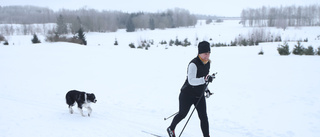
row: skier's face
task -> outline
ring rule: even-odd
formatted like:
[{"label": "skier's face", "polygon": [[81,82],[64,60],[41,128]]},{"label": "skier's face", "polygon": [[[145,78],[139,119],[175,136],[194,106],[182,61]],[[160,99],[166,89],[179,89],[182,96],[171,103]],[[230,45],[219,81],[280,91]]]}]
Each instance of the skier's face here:
[{"label": "skier's face", "polygon": [[206,52],[208,53],[202,53],[198,55],[202,58],[200,59],[202,59],[206,61],[208,61],[210,56],[210,52]]}]

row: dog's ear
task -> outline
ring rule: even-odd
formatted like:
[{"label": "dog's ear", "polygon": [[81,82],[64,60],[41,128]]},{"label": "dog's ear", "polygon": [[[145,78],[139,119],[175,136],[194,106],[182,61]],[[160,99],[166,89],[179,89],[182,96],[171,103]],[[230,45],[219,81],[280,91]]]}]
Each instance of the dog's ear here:
[{"label": "dog's ear", "polygon": [[85,93],[89,96],[93,95],[93,93]]}]

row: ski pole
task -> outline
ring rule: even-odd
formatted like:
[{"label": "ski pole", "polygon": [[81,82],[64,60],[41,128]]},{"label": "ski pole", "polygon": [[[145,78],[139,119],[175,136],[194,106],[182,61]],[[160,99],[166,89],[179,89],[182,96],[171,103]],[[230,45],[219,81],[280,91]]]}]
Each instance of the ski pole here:
[{"label": "ski pole", "polygon": [[[166,118],[163,119],[166,120],[167,120],[172,117],[178,114],[179,112],[179,111]],[[218,72],[214,73],[213,72],[212,76],[215,76]],[[206,85],[207,87],[209,83],[207,83]],[[211,94],[212,96],[212,93]]]},{"label": "ski pole", "polygon": [[[203,93],[199,99],[198,100],[195,106],[188,119],[181,132],[179,136],[180,137],[181,137],[182,134],[190,119],[193,114],[193,113],[200,101],[204,95],[204,93]],[[215,76],[217,73],[218,72],[212,74],[213,78],[215,78]],[[206,87],[205,90],[209,84],[209,82],[206,83]],[[202,91],[204,92],[206,91]]]},{"label": "ski pole", "polygon": [[[193,113],[195,110],[200,101],[204,95],[203,93],[200,98],[198,100],[195,106],[188,119],[181,132],[179,136],[180,137],[182,134],[190,119],[193,114]],[[207,83],[206,85],[207,87],[209,83]]]},{"label": "ski pole", "polygon": [[172,117],[178,114],[180,112],[177,112],[175,113],[170,116],[166,118],[163,119],[166,120],[167,120]]},{"label": "ski pole", "polygon": [[188,119],[181,132],[179,136],[180,137],[182,134],[190,119],[193,114],[193,113],[197,106],[203,96],[203,93],[197,102],[193,110]]}]

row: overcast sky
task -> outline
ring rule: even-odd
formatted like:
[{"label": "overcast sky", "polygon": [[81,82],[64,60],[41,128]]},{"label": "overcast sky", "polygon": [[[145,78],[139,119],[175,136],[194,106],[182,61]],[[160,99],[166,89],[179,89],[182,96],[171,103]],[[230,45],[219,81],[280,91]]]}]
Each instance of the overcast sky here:
[{"label": "overcast sky", "polygon": [[100,10],[116,10],[126,12],[139,12],[137,11],[152,12],[165,11],[168,9],[172,9],[176,7],[186,9],[195,14],[217,15],[220,16],[240,16],[242,9],[251,8],[259,8],[263,6],[270,6],[274,7],[295,5],[298,6],[304,6],[314,4],[320,5],[320,0],[111,0],[113,1],[105,0],[0,0],[0,6],[19,5],[32,5],[36,6],[47,7],[56,11],[63,8],[68,9],[77,9],[85,7]]}]

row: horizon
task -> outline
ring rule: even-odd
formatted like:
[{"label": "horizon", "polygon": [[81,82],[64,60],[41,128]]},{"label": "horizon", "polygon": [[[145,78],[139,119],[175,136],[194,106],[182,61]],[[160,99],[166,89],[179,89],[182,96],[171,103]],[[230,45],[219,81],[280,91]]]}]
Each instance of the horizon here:
[{"label": "horizon", "polygon": [[[32,0],[28,1],[10,0],[2,0],[0,3],[1,6],[32,6],[45,7],[53,10],[58,11],[62,9],[75,10],[83,8],[93,9],[101,11],[105,10],[114,11],[119,11],[132,13],[139,12],[149,12],[153,13],[165,11],[169,9],[179,8],[188,10],[192,14],[209,15],[213,16],[232,17],[240,17],[241,12],[243,9],[254,8],[259,8],[263,6],[271,7],[292,6],[292,5],[301,6],[318,5],[320,2],[316,0],[300,1],[302,0],[286,0],[282,1],[270,0],[263,0],[259,1],[253,0],[248,0],[241,2],[234,0],[226,0],[222,2],[215,0],[211,1],[205,0],[193,1],[189,0],[185,1],[181,0],[171,1],[167,0],[161,1],[152,1],[152,2],[144,0],[129,1],[127,0],[119,0],[115,2],[101,2],[100,0],[82,1],[80,2],[75,0],[61,1],[63,0],[50,1]],[[38,4],[32,4],[36,2]]]}]

